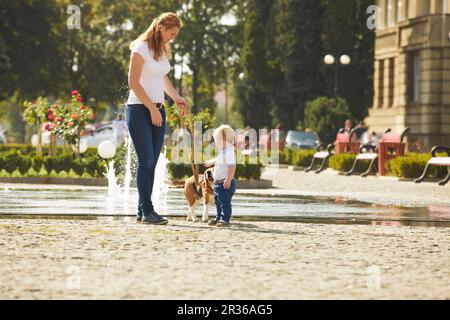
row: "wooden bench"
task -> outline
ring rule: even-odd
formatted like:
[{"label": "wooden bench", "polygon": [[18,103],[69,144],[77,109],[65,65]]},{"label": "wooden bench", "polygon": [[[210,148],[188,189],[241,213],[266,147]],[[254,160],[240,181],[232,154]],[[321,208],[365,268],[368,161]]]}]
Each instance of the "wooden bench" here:
[{"label": "wooden bench", "polygon": [[[443,186],[449,182],[450,180],[450,148],[448,147],[438,146],[434,146],[431,151],[432,155],[432,157],[428,162],[426,166],[422,175],[418,178],[414,180],[417,183],[424,181],[427,176],[428,171],[430,167],[434,165],[437,166],[446,166],[448,171],[448,173],[446,177],[442,180],[437,183],[442,186]],[[448,156],[437,156],[437,153],[441,151],[442,152],[446,152]]]},{"label": "wooden bench", "polygon": [[327,147],[325,144],[321,144],[316,148],[317,152],[313,156],[310,166],[305,169],[305,173],[311,171],[316,163],[316,162],[321,161],[319,168],[314,173],[319,173],[327,168],[329,158],[335,154],[350,152],[358,152],[356,151],[359,147],[359,144],[351,141],[355,131],[355,128],[349,133],[344,130],[345,129],[340,129],[336,137],[336,140],[334,144],[329,144]]}]

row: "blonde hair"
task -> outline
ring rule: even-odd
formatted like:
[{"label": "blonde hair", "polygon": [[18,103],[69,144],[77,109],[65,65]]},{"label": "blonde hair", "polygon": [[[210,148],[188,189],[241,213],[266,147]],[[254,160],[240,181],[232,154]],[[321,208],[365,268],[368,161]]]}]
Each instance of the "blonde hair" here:
[{"label": "blonde hair", "polygon": [[235,140],[236,138],[234,130],[228,125],[222,125],[215,129],[215,130],[213,134],[213,137],[216,144],[219,148],[224,146],[223,143],[224,141],[228,143],[233,145],[235,144]]},{"label": "blonde hair", "polygon": [[163,45],[161,34],[161,27],[165,27],[167,29],[178,28],[179,30],[182,26],[181,21],[175,13],[167,12],[162,14],[153,20],[149,28],[130,44],[130,49],[132,49],[137,42],[143,41],[147,41],[150,51],[153,52],[153,58],[158,61],[162,56],[164,52],[169,59],[173,58],[170,47],[168,44]]}]

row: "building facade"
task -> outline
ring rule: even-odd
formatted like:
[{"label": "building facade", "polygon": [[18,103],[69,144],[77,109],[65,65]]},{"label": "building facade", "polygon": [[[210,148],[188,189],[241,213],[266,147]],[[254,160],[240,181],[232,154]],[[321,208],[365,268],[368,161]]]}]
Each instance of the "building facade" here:
[{"label": "building facade", "polygon": [[435,145],[450,145],[450,0],[378,0],[379,11],[375,45],[374,99],[366,122],[371,130],[380,133],[390,128],[395,132],[400,132],[406,127],[411,128],[407,138],[409,151],[426,151]]}]

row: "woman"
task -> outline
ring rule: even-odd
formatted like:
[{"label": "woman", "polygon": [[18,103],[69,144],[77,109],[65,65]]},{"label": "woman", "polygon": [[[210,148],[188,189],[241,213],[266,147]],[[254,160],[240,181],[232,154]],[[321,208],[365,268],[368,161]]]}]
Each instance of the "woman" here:
[{"label": "woman", "polygon": [[167,75],[171,69],[169,61],[171,54],[169,42],[175,39],[181,27],[181,22],[175,13],[165,13],[154,19],[147,31],[130,44],[131,56],[128,80],[130,91],[126,108],[127,124],[137,155],[137,164],[136,175],[139,198],[137,221],[152,224],[167,224],[168,220],[157,214],[154,209],[151,198],[154,181],[155,168],[164,140],[165,123],[164,92],[168,94],[181,110],[183,114],[187,105],[186,100],[180,96],[171,83]]}]

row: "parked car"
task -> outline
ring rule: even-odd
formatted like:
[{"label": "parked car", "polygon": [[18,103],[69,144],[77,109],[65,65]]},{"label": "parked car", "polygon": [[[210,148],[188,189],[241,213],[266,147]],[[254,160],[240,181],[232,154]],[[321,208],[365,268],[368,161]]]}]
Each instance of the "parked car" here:
[{"label": "parked car", "polygon": [[120,137],[115,126],[112,124],[107,124],[99,127],[94,131],[86,135],[80,139],[86,143],[88,147],[96,147],[102,142],[108,140],[114,142],[118,147],[124,137]]},{"label": "parked car", "polygon": [[313,149],[317,147],[320,143],[319,138],[316,132],[310,131],[300,131],[290,130],[287,134],[285,139],[286,147],[293,149]]}]

